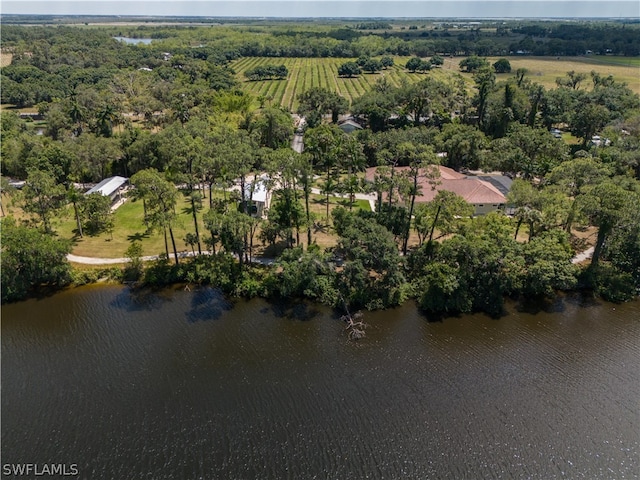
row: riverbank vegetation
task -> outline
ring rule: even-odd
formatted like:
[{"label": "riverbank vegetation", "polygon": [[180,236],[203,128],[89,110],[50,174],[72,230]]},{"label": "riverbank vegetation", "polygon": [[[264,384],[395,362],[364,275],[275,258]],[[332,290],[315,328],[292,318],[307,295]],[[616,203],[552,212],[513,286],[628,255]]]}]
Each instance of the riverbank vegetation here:
[{"label": "riverbank vegetation", "polygon": [[[437,314],[477,311],[500,315],[504,298],[543,298],[563,289],[586,288],[617,302],[635,297],[640,287],[640,87],[590,65],[588,72],[571,68],[540,84],[537,64],[527,64],[527,56],[507,56],[517,38],[520,46],[533,34],[522,25],[463,31],[452,40],[450,27],[370,29],[302,25],[194,28],[162,27],[3,27],[3,47],[12,53],[11,64],[2,66],[2,302],[20,299],[38,286],[58,287],[108,275],[123,281],[150,284],[178,283],[214,285],[229,295],[307,298],[341,308],[387,308],[413,297],[426,312]],[[438,165],[473,175],[499,171],[513,180],[505,205],[485,215],[473,216],[474,207],[452,192],[441,190],[426,202],[423,197],[442,182]],[[629,52],[613,40],[627,33],[617,25],[588,24],[581,45],[638,71]],[[84,195],[82,187],[117,174],[131,179],[125,204],[112,211],[106,196]],[[125,258],[129,263],[96,273],[72,268],[65,256],[70,253],[92,257]],[[115,33],[156,39],[148,45],[126,45],[111,38]],[[537,34],[549,39],[573,29],[553,23]],[[595,251],[587,264],[575,265],[571,258],[591,245]],[[295,128],[304,133],[304,154],[291,149]],[[338,70],[348,59],[363,72],[341,77]],[[348,114],[354,133],[347,134],[336,125]],[[430,66],[412,71],[408,64],[413,57]],[[556,43],[556,49],[569,48],[571,35]],[[490,49],[484,37],[502,39]],[[292,113],[306,117],[306,124],[295,122]]]}]

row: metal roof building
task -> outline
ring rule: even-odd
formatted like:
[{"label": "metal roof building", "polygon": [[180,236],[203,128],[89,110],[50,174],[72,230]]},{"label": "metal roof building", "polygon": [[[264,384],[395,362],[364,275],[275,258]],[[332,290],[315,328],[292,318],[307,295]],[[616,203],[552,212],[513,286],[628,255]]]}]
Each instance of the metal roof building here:
[{"label": "metal roof building", "polygon": [[128,178],[123,177],[119,176],[114,176],[103,180],[84,194],[89,195],[95,193],[99,193],[104,196],[109,196],[113,201],[119,192],[123,186],[127,184]]}]

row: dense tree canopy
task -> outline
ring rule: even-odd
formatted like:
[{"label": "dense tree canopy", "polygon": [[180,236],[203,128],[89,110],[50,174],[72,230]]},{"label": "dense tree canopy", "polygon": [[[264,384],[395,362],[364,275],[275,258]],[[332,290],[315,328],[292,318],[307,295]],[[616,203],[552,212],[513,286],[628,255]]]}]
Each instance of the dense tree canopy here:
[{"label": "dense tree canopy", "polygon": [[[637,28],[609,25],[596,32],[588,27],[550,22],[540,31],[528,25],[506,23],[498,36],[481,30],[452,35],[437,29],[388,29],[301,25],[296,28],[252,26],[241,31],[227,25],[214,28],[150,27],[52,28],[3,26],[3,47],[14,54],[11,65],[2,67],[2,101],[37,110],[37,121],[23,119],[3,108],[1,119],[2,174],[26,181],[20,192],[3,180],[3,215],[9,202],[20,208],[20,218],[38,230],[3,219],[3,300],[18,298],[34,286],[65,284],[69,268],[62,259],[70,246],[56,239],[66,209],[73,217],[77,237],[116,229],[107,196],[82,196],[82,182],[96,183],[109,175],[130,176],[135,200],[141,203],[149,235],[162,234],[169,258],[169,238],[175,261],[167,278],[217,282],[227,293],[307,296],[330,304],[375,308],[393,306],[412,295],[429,312],[501,311],[504,296],[544,297],[579,284],[617,301],[635,296],[640,285],[638,215],[640,167],[640,98],[613,76],[570,71],[552,88],[544,88],[523,68],[510,75],[509,51],[558,55],[610,50],[611,54],[630,54],[629,37]],[[245,55],[271,57],[333,56],[345,59],[333,88],[313,86],[299,94],[297,113],[307,118],[303,156],[290,149],[294,126],[291,111],[271,104],[274,90],[256,97],[248,89],[259,84],[238,81],[227,62]],[[424,182],[437,161],[458,171],[499,171],[513,178],[507,211],[472,218],[473,207],[451,192],[440,190],[432,201],[419,204]],[[287,91],[287,69],[274,59],[270,65],[248,69],[248,80],[276,79],[274,88]],[[584,246],[575,229],[592,233],[595,249],[591,267],[579,273],[569,260]],[[257,238],[264,241],[266,249],[278,257],[275,269],[255,270],[250,264]],[[383,70],[393,67],[394,55],[403,55],[414,82],[396,82]],[[445,62],[438,53],[466,58],[457,64],[471,75],[429,70]],[[194,255],[212,250],[212,256],[179,263],[175,230]],[[151,45],[129,46],[110,38],[117,33],[153,37]],[[272,201],[260,219],[253,195],[259,185],[268,189]],[[337,127],[340,114],[350,113],[362,128],[348,135]],[[373,211],[355,197],[366,190],[378,193]],[[31,262],[52,263],[40,278]],[[18,242],[30,242],[42,251],[20,250]],[[365,183],[364,167],[378,167]],[[342,94],[357,91],[350,105]],[[24,267],[24,280],[10,277]],[[501,57],[490,66],[487,56]],[[358,86],[372,81],[368,92]]]},{"label": "dense tree canopy", "polygon": [[34,288],[41,286],[59,286],[67,284],[71,278],[71,268],[65,256],[71,251],[71,243],[66,240],[56,238],[33,228],[16,224],[15,221],[4,219],[1,224],[2,232],[2,257],[1,274],[2,302],[21,299]]}]

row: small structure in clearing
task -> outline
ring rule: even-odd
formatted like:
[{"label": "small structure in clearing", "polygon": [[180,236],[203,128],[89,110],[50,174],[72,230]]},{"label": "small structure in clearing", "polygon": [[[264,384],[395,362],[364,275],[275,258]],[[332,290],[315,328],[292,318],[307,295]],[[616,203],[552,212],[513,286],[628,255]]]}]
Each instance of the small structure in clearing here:
[{"label": "small structure in clearing", "polygon": [[[259,177],[251,183],[247,183],[245,186],[244,196],[247,201],[251,198],[248,212],[252,217],[261,218],[265,215],[265,210],[269,208],[271,199],[271,194],[267,189],[263,178]],[[238,207],[240,211],[244,211],[244,207],[241,201]]]},{"label": "small structure in clearing", "polygon": [[85,195],[89,195],[93,193],[100,193],[101,195],[110,197],[112,205],[122,199],[122,194],[129,181],[129,178],[118,176],[106,178],[86,192]]}]

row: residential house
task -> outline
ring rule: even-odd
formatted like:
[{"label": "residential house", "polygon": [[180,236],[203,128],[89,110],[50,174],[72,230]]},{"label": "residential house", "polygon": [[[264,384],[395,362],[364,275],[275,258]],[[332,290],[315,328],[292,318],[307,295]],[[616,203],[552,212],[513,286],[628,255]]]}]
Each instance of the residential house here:
[{"label": "residential house", "polygon": [[[266,209],[269,208],[271,200],[271,192],[266,188],[264,178],[259,177],[253,181],[255,182],[245,184],[245,197],[247,200],[251,199],[251,204],[249,208],[249,212],[253,217],[262,218],[266,213]],[[240,210],[244,210],[241,201],[238,207]]]},{"label": "residential house", "polygon": [[[506,195],[509,190],[511,181],[508,177],[487,175],[481,176],[465,175],[447,167],[438,165],[439,177],[432,179],[428,178],[424,170],[419,173],[420,195],[416,196],[416,203],[426,203],[432,201],[440,190],[450,191],[458,195],[474,207],[474,216],[483,215],[492,211],[506,209]],[[373,167],[366,170],[366,177],[368,181],[373,181],[377,167]],[[396,172],[408,171],[410,167],[397,167]]]},{"label": "residential house", "polygon": [[354,120],[350,118],[347,119],[338,123],[338,127],[343,131],[348,134],[349,134],[356,130],[360,130],[363,128],[359,123]]}]

